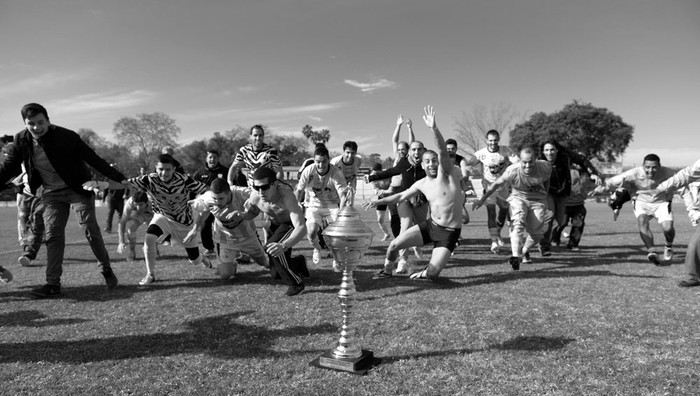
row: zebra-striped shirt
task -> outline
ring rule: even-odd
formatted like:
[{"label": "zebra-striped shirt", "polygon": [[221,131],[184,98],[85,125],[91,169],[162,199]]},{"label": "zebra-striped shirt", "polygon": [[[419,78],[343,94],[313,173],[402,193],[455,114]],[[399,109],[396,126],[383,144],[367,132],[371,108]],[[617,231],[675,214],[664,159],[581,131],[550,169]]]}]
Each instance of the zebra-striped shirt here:
[{"label": "zebra-striped shirt", "polygon": [[174,221],[186,226],[191,225],[193,220],[192,210],[188,203],[191,192],[198,195],[207,191],[207,185],[193,179],[189,176],[175,172],[171,180],[166,183],[159,178],[157,173],[153,173],[129,179],[131,185],[146,192],[150,199],[153,212],[158,213]]},{"label": "zebra-striped shirt", "polygon": [[282,166],[277,150],[268,144],[264,143],[262,148],[259,151],[253,148],[251,143],[240,148],[234,159],[234,164],[242,162],[249,171],[249,175],[260,167],[267,167],[274,168]]}]

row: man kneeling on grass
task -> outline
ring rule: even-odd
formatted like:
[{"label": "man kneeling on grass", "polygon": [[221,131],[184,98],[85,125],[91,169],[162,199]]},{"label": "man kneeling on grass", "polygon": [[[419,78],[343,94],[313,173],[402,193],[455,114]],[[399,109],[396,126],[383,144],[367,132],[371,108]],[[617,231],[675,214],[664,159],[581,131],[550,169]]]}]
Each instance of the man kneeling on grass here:
[{"label": "man kneeling on grass", "polygon": [[375,275],[375,279],[390,278],[394,269],[399,250],[412,246],[420,246],[433,241],[434,245],[430,262],[424,269],[410,275],[410,279],[436,279],[444,268],[460,237],[462,222],[462,207],[464,203],[464,195],[461,188],[462,175],[459,168],[455,167],[447,151],[445,141],[435,122],[435,112],[431,105],[424,109],[424,121],[433,132],[438,152],[428,150],[423,153],[421,160],[426,177],[417,181],[407,189],[400,193],[363,204],[366,210],[381,205],[397,203],[411,198],[421,193],[425,196],[430,208],[430,218],[409,228],[390,243],[386,255],[384,269]]},{"label": "man kneeling on grass", "polygon": [[217,250],[219,262],[217,270],[222,279],[234,278],[237,271],[238,259],[242,253],[250,256],[255,262],[264,267],[269,268],[269,260],[258,239],[253,220],[261,211],[255,206],[251,206],[247,212],[244,205],[251,195],[251,189],[231,185],[223,178],[216,178],[211,183],[209,190],[195,200],[194,207],[202,212],[199,217],[205,222],[210,212],[214,217],[212,225],[212,231],[213,241],[219,245]]}]

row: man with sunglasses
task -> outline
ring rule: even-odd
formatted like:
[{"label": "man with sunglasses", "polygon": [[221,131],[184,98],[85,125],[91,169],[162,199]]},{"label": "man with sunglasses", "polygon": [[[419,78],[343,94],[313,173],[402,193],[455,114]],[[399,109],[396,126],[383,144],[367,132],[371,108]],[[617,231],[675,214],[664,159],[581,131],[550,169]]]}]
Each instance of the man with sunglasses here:
[{"label": "man with sunglasses", "polygon": [[290,185],[277,179],[276,171],[267,167],[261,167],[254,172],[251,181],[253,190],[248,201],[251,205],[255,205],[260,211],[269,216],[271,234],[268,238],[265,247],[266,252],[270,257],[271,275],[274,277],[279,276],[283,283],[289,285],[286,296],[295,296],[304,290],[303,276],[308,277],[309,273],[304,256],[298,256],[292,257],[292,247],[304,238],[307,230],[303,213],[293,189]]}]

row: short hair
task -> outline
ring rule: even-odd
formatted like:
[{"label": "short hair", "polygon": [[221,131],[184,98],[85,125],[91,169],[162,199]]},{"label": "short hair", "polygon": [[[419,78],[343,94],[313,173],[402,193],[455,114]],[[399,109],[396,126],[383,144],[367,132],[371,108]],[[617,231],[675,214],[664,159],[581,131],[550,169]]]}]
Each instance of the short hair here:
[{"label": "short hair", "polygon": [[321,144],[320,144],[318,145],[317,145],[314,151],[314,156],[318,156],[316,155],[322,156],[329,157],[329,152],[325,145]]},{"label": "short hair", "polygon": [[489,135],[494,135],[500,139],[500,134],[497,130],[493,129],[490,129],[486,134],[487,139]]},{"label": "short hair", "polygon": [[211,182],[210,187],[210,191],[214,193],[215,194],[219,194],[225,192],[227,192],[231,190],[230,186],[226,179],[221,178],[217,178]]},{"label": "short hair", "polygon": [[357,152],[358,148],[358,146],[356,142],[352,141],[346,141],[343,145],[343,151],[345,151],[345,149],[349,148],[354,151]]},{"label": "short hair", "polygon": [[28,119],[40,114],[43,114],[48,121],[49,117],[46,108],[41,105],[37,103],[30,103],[23,106],[21,110],[21,115],[23,120]]},{"label": "short hair", "polygon": [[272,183],[276,181],[277,180],[277,176],[274,170],[268,167],[259,167],[253,174],[253,180],[258,180],[267,179],[268,183]]},{"label": "short hair", "polygon": [[438,156],[437,152],[436,152],[433,150],[427,149],[429,150],[425,150],[421,157],[422,160],[427,154],[429,154],[433,155],[437,157]]},{"label": "short hair", "polygon": [[651,153],[645,156],[643,161],[655,161],[660,163],[660,158],[657,154]]},{"label": "short hair", "polygon": [[382,169],[382,164],[380,163],[376,163],[372,166],[371,170],[376,171],[381,171]]},{"label": "short hair", "polygon": [[218,156],[220,156],[219,150],[211,148],[213,149],[208,149],[207,152],[209,154],[214,154]]},{"label": "short hair", "polygon": [[144,203],[148,202],[148,197],[145,191],[137,190],[132,196],[134,202],[140,203]]},{"label": "short hair", "polygon": [[265,132],[265,131],[262,125],[258,124],[254,124],[250,129],[249,134],[252,135],[252,134],[255,129],[259,129],[263,134],[264,136]]},{"label": "short hair", "polygon": [[445,145],[450,145],[450,144],[455,146],[456,148],[458,145],[455,139],[451,138],[445,141]]},{"label": "short hair", "polygon": [[158,162],[164,164],[170,164],[174,166],[175,166],[175,159],[169,154],[160,154],[158,157]]},{"label": "short hair", "polygon": [[532,157],[536,157],[536,150],[531,146],[526,146],[522,147],[519,153],[519,157],[522,157],[523,154],[530,154],[534,156]]},{"label": "short hair", "polygon": [[405,146],[406,148],[406,150],[408,150],[410,146],[408,142],[404,141],[399,141],[397,144],[397,148],[402,147],[400,146]]},{"label": "short hair", "polygon": [[164,146],[161,151],[162,154],[168,154],[172,156],[174,152],[174,149],[170,146]]}]

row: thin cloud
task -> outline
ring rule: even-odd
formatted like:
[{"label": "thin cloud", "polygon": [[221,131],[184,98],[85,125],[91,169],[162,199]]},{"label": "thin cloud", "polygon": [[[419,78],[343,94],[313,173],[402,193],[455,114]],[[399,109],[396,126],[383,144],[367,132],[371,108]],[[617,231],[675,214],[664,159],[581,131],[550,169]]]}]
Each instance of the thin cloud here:
[{"label": "thin cloud", "polygon": [[239,119],[277,120],[288,117],[309,117],[309,114],[317,114],[337,110],[346,106],[347,102],[335,102],[331,103],[327,103],[298,106],[276,107],[273,105],[268,105],[264,107],[250,108],[217,109],[202,111],[183,113],[178,118],[187,120],[210,119],[220,118]]},{"label": "thin cloud", "polygon": [[313,121],[316,122],[321,122],[323,119],[321,117],[313,116],[309,116],[308,118]]},{"label": "thin cloud", "polygon": [[398,83],[383,78],[373,82],[366,83],[348,79],[344,80],[345,83],[351,86],[358,88],[363,92],[369,93],[377,90],[384,89],[389,89],[398,87]]},{"label": "thin cloud", "polygon": [[77,113],[89,111],[104,111],[125,109],[134,107],[149,102],[156,94],[152,92],[143,90],[136,90],[134,91],[119,93],[96,93],[80,95],[72,98],[64,99],[52,103],[51,106],[56,112],[71,113]]},{"label": "thin cloud", "polygon": [[19,80],[9,84],[3,84],[0,88],[0,95],[6,95],[30,92],[36,92],[68,84],[85,78],[85,75],[71,74],[69,75],[52,73],[45,74],[30,78]]}]

